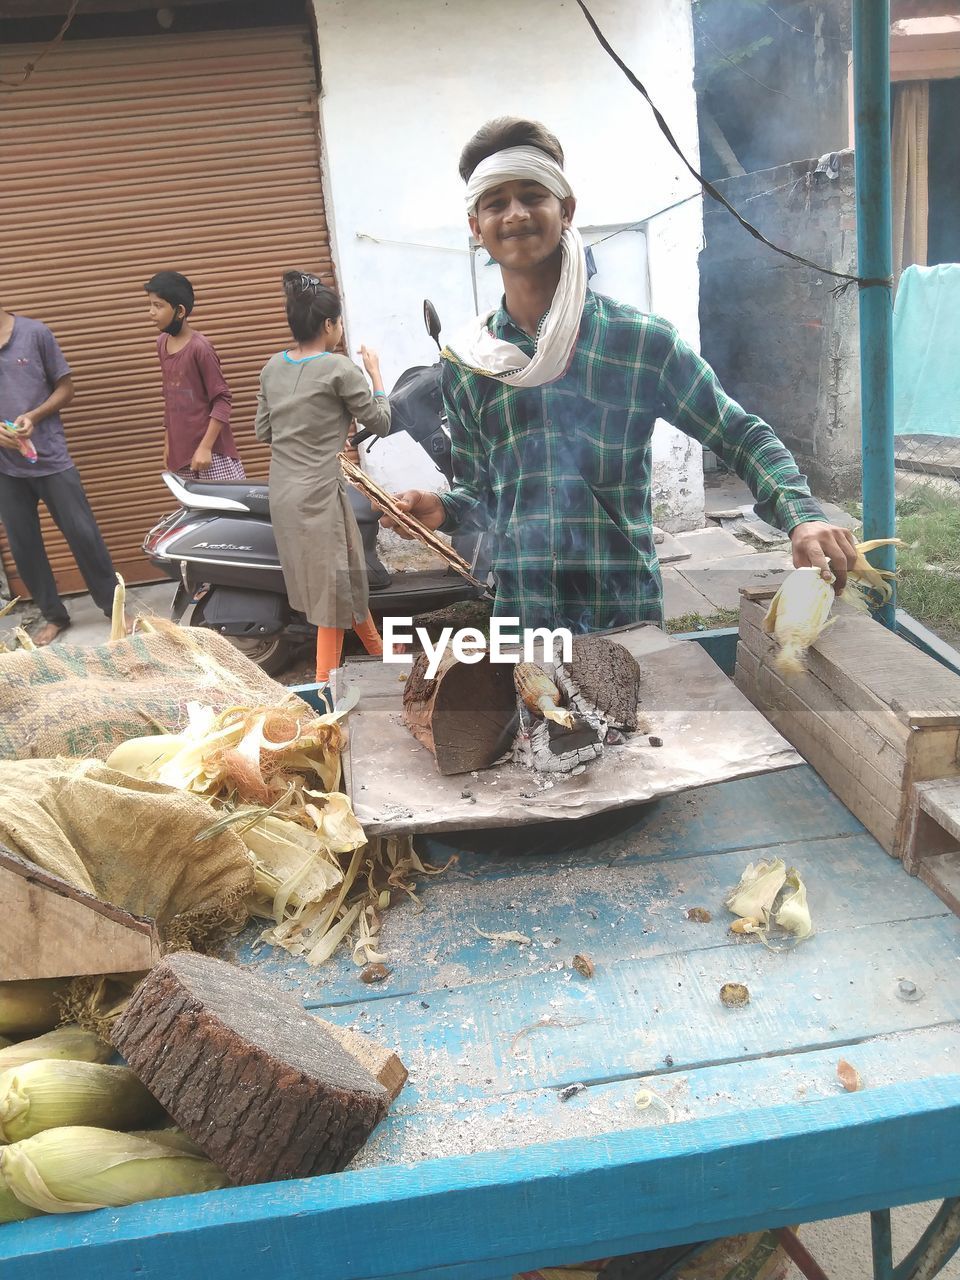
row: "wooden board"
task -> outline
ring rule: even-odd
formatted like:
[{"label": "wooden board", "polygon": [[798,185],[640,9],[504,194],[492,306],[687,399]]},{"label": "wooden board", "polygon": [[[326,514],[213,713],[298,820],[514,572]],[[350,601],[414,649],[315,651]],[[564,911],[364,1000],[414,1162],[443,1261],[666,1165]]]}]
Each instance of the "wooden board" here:
[{"label": "wooden board", "polygon": [[835,606],[835,620],[807,653],[803,673],[785,677],[775,668],[777,645],[761,628],[768,601],[765,595],[753,589],[745,593],[741,607],[736,683],[862,820],[890,854],[901,857],[910,840],[910,796],[915,783],[960,775],[960,677],[871,619],[844,606]]},{"label": "wooden board", "polygon": [[0,933],[0,977],[9,980],[147,971],[161,956],[160,942],[153,922],[106,903],[27,862],[0,846],[0,898],[6,925]]},{"label": "wooden board", "polygon": [[916,783],[912,788],[907,819],[903,859],[905,868],[922,879],[954,913],[960,915],[960,778]]},{"label": "wooden board", "polygon": [[798,757],[765,718],[756,712],[698,644],[674,640],[652,626],[620,631],[615,638],[626,646],[645,670],[640,710],[652,726],[650,732],[662,745],[653,745],[646,734],[631,735],[623,746],[606,749],[602,758],[577,775],[540,775],[511,763],[456,777],[440,777],[431,754],[413,738],[402,722],[401,695],[406,668],[377,662],[349,661],[337,674],[337,697],[354,688],[361,698],[349,721],[349,745],[344,757],[344,778],[358,819],[370,835],[516,826],[562,818],[571,819],[645,802],[656,796],[796,764]]},{"label": "wooden board", "polygon": [[[83,1280],[136,1273],[141,1280],[262,1280],[265,1256],[276,1280],[309,1275],[321,1239],[325,1269],[343,1280],[501,1280],[521,1270],[960,1193],[956,1151],[960,1133],[960,992],[955,975],[960,925],[927,887],[886,856],[810,769],[803,767],[668,797],[640,812],[629,830],[558,856],[517,853],[521,830],[501,832],[483,852],[470,852],[468,836],[445,835],[419,842],[433,862],[457,847],[459,863],[421,887],[422,913],[405,904],[389,910],[382,938],[393,974],[375,989],[360,982],[348,950],[319,971],[254,943],[254,932],[231,943],[230,956],[264,969],[329,1020],[397,1046],[412,1068],[409,1085],[353,1169],[333,1177],[21,1224],[0,1232],[4,1280]],[[748,860],[778,855],[802,869],[817,933],[781,955],[729,936],[723,897]],[[721,1008],[716,988],[731,977],[747,981],[753,1000],[743,1011]],[[861,1071],[865,1091],[846,1095],[835,1076],[841,1056]],[[486,932],[517,930],[532,938],[529,946],[482,939],[473,924]],[[596,976],[584,980],[569,965],[575,949],[592,955]],[[899,998],[902,978],[922,990],[915,1002]],[[686,918],[691,905],[713,911],[707,925]],[[560,1090],[572,1083],[585,1086],[564,1102]]]}]

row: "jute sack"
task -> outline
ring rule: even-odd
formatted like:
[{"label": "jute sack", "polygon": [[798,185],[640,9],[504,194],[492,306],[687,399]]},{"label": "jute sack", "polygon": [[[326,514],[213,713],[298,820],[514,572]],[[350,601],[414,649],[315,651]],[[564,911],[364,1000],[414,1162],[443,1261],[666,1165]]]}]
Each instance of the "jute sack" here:
[{"label": "jute sack", "polygon": [[64,645],[0,655],[0,760],[65,757],[105,759],[118,743],[152,732],[157,727],[176,732],[186,721],[186,703],[197,700],[219,711],[235,705],[282,706],[298,699],[268,677],[221,636],[208,630],[160,624],[161,629],[87,649]]},{"label": "jute sack", "polygon": [[161,940],[168,946],[201,945],[211,934],[244,923],[254,880],[253,867],[242,840],[230,830],[199,841],[195,838],[212,824],[217,814],[204,799],[157,783],[137,780],[109,769],[98,762],[58,759],[0,763],[0,842],[18,855],[106,902],[156,920]]}]

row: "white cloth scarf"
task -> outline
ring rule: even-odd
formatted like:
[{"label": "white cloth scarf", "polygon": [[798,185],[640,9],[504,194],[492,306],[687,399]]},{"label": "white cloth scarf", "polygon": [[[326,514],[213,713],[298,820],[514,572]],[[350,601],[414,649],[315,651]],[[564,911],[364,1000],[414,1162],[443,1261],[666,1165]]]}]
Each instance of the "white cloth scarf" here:
[{"label": "white cloth scarf", "polygon": [[[447,344],[447,354],[467,368],[516,387],[542,386],[561,377],[568,367],[579,332],[586,294],[587,280],[584,245],[575,228],[567,228],[561,239],[561,276],[550,309],[537,337],[535,352],[532,359],[514,344],[495,337],[487,327],[494,311],[474,318],[454,340]],[[474,214],[482,193],[507,181],[535,180],[561,200],[573,196],[572,189],[561,167],[540,149],[529,146],[518,146],[495,153],[479,163],[467,183],[466,196],[468,214]]]}]

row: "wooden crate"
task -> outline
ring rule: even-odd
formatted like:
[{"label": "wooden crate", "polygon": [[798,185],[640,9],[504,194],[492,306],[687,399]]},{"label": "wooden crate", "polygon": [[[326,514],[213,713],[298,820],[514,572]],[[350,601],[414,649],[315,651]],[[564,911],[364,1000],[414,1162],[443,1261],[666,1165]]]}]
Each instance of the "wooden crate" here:
[{"label": "wooden crate", "polygon": [[866,615],[838,605],[835,620],[808,653],[805,673],[784,678],[773,665],[777,645],[763,633],[761,624],[774,590],[743,588],[735,679],[738,687],[804,757],[890,854],[901,858],[910,836],[912,791],[915,783],[960,776],[960,678]]}]

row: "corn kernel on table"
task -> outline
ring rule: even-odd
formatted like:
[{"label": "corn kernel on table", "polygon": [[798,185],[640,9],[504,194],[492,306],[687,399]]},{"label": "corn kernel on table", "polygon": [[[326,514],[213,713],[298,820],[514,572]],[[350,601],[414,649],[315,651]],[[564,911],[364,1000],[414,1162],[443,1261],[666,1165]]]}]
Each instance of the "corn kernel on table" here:
[{"label": "corn kernel on table", "polygon": [[[348,953],[318,971],[242,935],[229,954],[299,992],[307,1007],[400,1050],[411,1080],[352,1168],[342,1174],[22,1223],[0,1228],[1,1280],[197,1280],[302,1280],[504,1280],[518,1271],[960,1194],[960,923],[923,884],[905,874],[806,765],[682,793],[581,827],[434,835],[419,846],[434,865],[459,855],[447,872],[423,885],[420,900],[391,907],[382,937],[391,973],[378,986],[362,983]],[[724,899],[748,862],[772,855],[799,867],[808,888],[815,936],[782,953],[730,934]],[[718,992],[729,981],[750,989],[746,1007],[725,1008]],[[845,1093],[836,1073],[842,1058],[860,1073],[863,1091]],[[590,959],[592,978],[573,965],[574,955]]]}]

